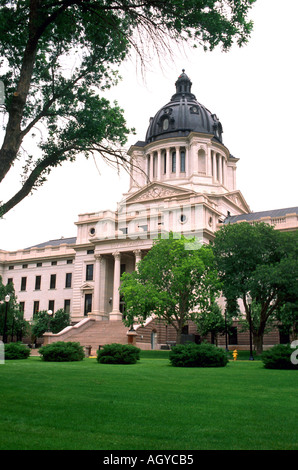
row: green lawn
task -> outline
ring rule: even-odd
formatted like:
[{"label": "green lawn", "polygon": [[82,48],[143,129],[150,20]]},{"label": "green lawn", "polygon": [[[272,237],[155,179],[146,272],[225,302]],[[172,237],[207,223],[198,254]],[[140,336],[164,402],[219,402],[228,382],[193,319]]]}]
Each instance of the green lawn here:
[{"label": "green lawn", "polygon": [[239,450],[268,449],[285,450],[298,449],[297,399],[298,377],[297,371],[264,370],[262,361],[232,361],[224,368],[193,369],[175,368],[170,365],[165,353],[152,355],[145,352],[136,365],[99,365],[94,357],[71,363],[45,363],[38,357],[15,361],[6,361],[0,368],[0,449],[16,449],[123,450],[226,450],[235,449]]}]

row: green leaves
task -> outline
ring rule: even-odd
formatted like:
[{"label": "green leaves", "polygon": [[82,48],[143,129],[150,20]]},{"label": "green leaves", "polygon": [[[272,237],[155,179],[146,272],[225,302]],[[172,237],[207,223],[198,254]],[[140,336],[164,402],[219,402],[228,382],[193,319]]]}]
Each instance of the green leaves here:
[{"label": "green leaves", "polygon": [[258,323],[254,322],[253,329],[255,336],[261,340],[269,320],[273,318],[280,306],[288,302],[296,302],[298,295],[298,265],[297,260],[298,232],[280,232],[264,222],[253,225],[243,222],[239,224],[230,224],[223,227],[216,233],[214,243],[214,253],[220,278],[223,283],[223,294],[228,300],[229,306],[237,299],[242,299],[248,320],[250,316],[250,310],[247,303],[248,293],[255,304],[254,310],[258,309]]},{"label": "green leaves", "polygon": [[131,274],[126,273],[122,278],[121,292],[125,300],[126,312],[126,324],[131,325],[135,319],[143,324],[149,316],[154,314],[169,324],[173,324],[179,335],[185,322],[196,317],[197,311],[209,309],[210,303],[219,292],[220,284],[214,266],[214,259],[211,247],[206,245],[194,250],[185,249],[191,241],[182,236],[178,238],[172,232],[168,239],[160,239],[155,241],[153,247],[146,256],[138,265],[138,270]]},{"label": "green leaves", "polygon": [[[112,1],[102,0],[62,0],[58,1],[44,0],[7,0],[0,3],[0,76],[5,85],[5,105],[0,111],[5,114],[6,129],[3,144],[0,150],[0,182],[4,179],[17,158],[24,160],[23,186],[11,199],[1,206],[1,216],[7,212],[35,189],[46,181],[46,176],[53,168],[67,160],[74,161],[77,154],[82,151],[86,157],[92,152],[96,152],[108,162],[127,167],[128,163],[121,148],[133,130],[126,127],[122,109],[116,104],[112,105],[104,99],[103,92],[117,81],[117,67],[129,54],[133,47],[143,66],[146,62],[153,46],[154,56],[171,50],[171,40],[178,41],[187,40],[211,49],[221,44],[225,51],[236,41],[240,46],[248,40],[252,25],[246,18],[254,0],[148,0],[144,2],[129,0]],[[29,169],[26,155],[30,152],[24,139],[31,132],[42,136],[39,142],[40,154],[31,160]]]}]

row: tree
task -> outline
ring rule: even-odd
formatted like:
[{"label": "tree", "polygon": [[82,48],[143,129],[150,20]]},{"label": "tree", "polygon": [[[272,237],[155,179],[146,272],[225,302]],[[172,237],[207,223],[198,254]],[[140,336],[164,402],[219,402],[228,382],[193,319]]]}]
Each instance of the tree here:
[{"label": "tree", "polygon": [[214,265],[214,259],[212,248],[204,245],[199,248],[191,250],[185,247],[192,242],[183,236],[177,238],[171,233],[168,239],[160,238],[154,242],[153,247],[145,257],[138,263],[137,270],[132,273],[124,273],[121,278],[122,284],[120,289],[125,302],[125,317],[124,322],[128,327],[136,321],[143,323],[150,317],[154,315],[175,328],[177,335],[177,344],[180,344],[182,328],[190,320],[195,321],[199,311],[209,311],[220,289],[220,285]]},{"label": "tree", "polygon": [[[269,225],[264,223],[258,223],[254,225],[244,222],[239,224],[229,224],[224,226],[215,234],[214,245],[214,252],[219,276],[223,284],[223,294],[231,305],[237,299],[241,299],[243,303],[246,319],[249,325],[251,321],[255,345],[258,353],[262,353],[264,332],[269,320],[274,319],[279,308],[290,300],[297,300],[298,292],[297,280],[298,276],[297,264],[298,246],[297,242],[298,232],[279,232]],[[252,300],[253,309],[248,305],[248,295]]]},{"label": "tree", "polygon": [[[6,337],[10,336],[12,342],[15,335],[18,342],[23,339],[21,338],[27,333],[29,328],[29,324],[23,317],[23,312],[18,302],[16,297],[13,283],[9,283],[6,285],[3,284],[1,276],[0,277],[0,333],[2,336],[6,335]],[[9,301],[7,304],[7,311],[6,308],[6,303],[5,299],[6,295],[9,295]]]},{"label": "tree", "polygon": [[211,333],[212,338],[215,340],[215,344],[217,344],[218,335],[224,335],[222,334],[227,333],[232,325],[232,319],[226,314],[226,318],[223,314],[219,306],[216,301],[211,304],[208,310],[199,311],[196,316],[195,321],[197,328],[198,333],[203,337]]},{"label": "tree", "polygon": [[67,313],[61,308],[51,315],[45,310],[37,312],[34,317],[31,330],[33,337],[37,338],[41,338],[45,332],[49,331],[55,334],[57,333],[66,327],[70,325],[70,317],[69,313]]},{"label": "tree", "polygon": [[[66,161],[74,161],[79,153],[85,156],[100,154],[106,162],[127,167],[135,162],[129,162],[122,148],[132,130],[127,128],[122,111],[117,103],[111,104],[102,93],[118,81],[118,66],[134,48],[143,65],[148,58],[147,44],[153,44],[155,53],[160,55],[166,49],[170,50],[171,41],[191,41],[211,50],[220,44],[227,51],[235,40],[240,47],[247,42],[252,28],[252,22],[247,20],[247,15],[255,0],[188,0],[181,1],[173,0],[0,0],[0,77],[5,86],[5,104],[0,108],[4,116],[5,132],[0,153],[0,182],[2,182],[17,159],[22,161],[23,171],[21,188],[9,199],[2,204],[0,216],[9,211],[35,189],[44,183],[51,170]],[[37,157],[32,151],[33,141],[37,147]]]}]

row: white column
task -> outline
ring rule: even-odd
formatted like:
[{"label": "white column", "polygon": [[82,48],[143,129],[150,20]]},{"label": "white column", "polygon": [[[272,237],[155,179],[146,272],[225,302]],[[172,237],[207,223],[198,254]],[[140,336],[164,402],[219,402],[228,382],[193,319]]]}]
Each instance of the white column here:
[{"label": "white column", "polygon": [[224,186],[227,186],[227,163],[225,158],[223,158],[223,182]]},{"label": "white column", "polygon": [[216,182],[217,178],[217,171],[216,158],[216,154],[213,150],[212,155],[213,171],[213,182]]},{"label": "white column", "polygon": [[150,182],[154,181],[153,180],[153,171],[154,159],[154,155],[152,152],[150,155],[150,170],[149,174]]},{"label": "white column", "polygon": [[218,162],[219,166],[219,182],[221,185],[223,180],[222,175],[222,155],[219,154]]},{"label": "white column", "polygon": [[113,309],[111,313],[110,314],[110,319],[111,321],[122,320],[122,315],[119,309],[120,299],[120,294],[119,290],[120,286],[120,270],[121,256],[119,252],[115,252],[113,253],[114,259],[114,274],[113,295]]},{"label": "white column", "polygon": [[185,148],[185,171],[186,177],[189,177],[190,172],[189,169],[189,150],[187,145]]},{"label": "white column", "polygon": [[95,265],[94,286],[93,305],[92,312],[92,316],[98,316],[99,312],[99,300],[100,296],[99,292],[100,282],[100,266],[101,258],[102,258],[100,254],[95,254]]},{"label": "white column", "polygon": [[212,152],[210,146],[208,146],[207,150],[207,154],[206,156],[207,160],[206,175],[208,176],[212,176],[212,160],[211,162],[212,156]]},{"label": "white column", "polygon": [[101,255],[100,264],[100,275],[99,296],[99,319],[102,320],[108,320],[108,316],[106,308],[106,259],[102,256]]},{"label": "white column", "polygon": [[157,180],[160,181],[161,179],[161,150],[158,150],[157,155]]},{"label": "white column", "polygon": [[170,177],[171,164],[170,157],[170,148],[167,148],[166,151],[166,178],[169,179]]}]

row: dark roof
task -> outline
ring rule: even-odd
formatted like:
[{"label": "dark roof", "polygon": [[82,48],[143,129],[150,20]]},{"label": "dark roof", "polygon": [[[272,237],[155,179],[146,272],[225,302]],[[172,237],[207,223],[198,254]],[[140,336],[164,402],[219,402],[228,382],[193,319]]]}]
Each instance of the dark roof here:
[{"label": "dark roof", "polygon": [[190,132],[197,132],[212,135],[218,142],[222,143],[222,134],[223,130],[220,122],[216,115],[210,112],[207,108],[197,101],[195,96],[191,91],[192,82],[184,72],[178,78],[175,84],[176,88],[176,92],[168,103],[160,109],[150,121],[146,136],[146,144],[163,139],[171,137],[181,137],[189,135]]},{"label": "dark roof", "polygon": [[134,145],[134,146],[143,147],[146,145],[146,142],[142,141],[137,141]]},{"label": "dark roof", "polygon": [[288,214],[290,214],[294,213],[298,215],[298,207],[293,207],[291,208],[285,208],[265,211],[255,212],[233,216],[228,216],[224,221],[224,223],[234,223],[240,221],[248,221],[258,220],[265,217],[282,217]]},{"label": "dark roof", "polygon": [[52,240],[35,245],[32,246],[25,249],[38,248],[42,248],[48,246],[59,246],[63,244],[72,244],[76,243],[76,237],[73,237],[69,238],[63,238]]}]

